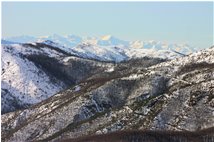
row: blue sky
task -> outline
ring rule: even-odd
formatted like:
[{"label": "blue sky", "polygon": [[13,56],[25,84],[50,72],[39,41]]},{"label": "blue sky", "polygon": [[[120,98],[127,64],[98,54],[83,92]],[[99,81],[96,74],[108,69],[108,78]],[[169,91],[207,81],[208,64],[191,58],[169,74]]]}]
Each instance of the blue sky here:
[{"label": "blue sky", "polygon": [[213,2],[2,2],[2,36],[6,37],[23,35],[42,36],[54,34],[54,33],[62,35],[73,34],[83,36],[100,36],[110,34],[125,40],[144,40],[142,41],[150,40],[165,41],[171,43],[188,43],[196,47],[205,48],[213,44]]}]

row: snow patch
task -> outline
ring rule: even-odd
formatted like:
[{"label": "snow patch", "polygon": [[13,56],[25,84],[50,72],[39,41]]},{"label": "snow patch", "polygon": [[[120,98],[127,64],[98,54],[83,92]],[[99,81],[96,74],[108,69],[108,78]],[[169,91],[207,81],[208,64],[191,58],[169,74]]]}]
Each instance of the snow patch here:
[{"label": "snow patch", "polygon": [[106,72],[113,72],[114,71],[114,67],[111,67],[107,69]]}]

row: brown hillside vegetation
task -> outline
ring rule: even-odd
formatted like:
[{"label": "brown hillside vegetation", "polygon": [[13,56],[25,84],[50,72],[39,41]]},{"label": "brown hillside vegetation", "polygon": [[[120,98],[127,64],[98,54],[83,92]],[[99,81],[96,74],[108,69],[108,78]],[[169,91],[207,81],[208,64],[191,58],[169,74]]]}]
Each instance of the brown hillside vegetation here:
[{"label": "brown hillside vegetation", "polygon": [[114,132],[106,134],[96,135],[84,137],[82,137],[74,139],[68,139],[60,141],[62,142],[214,142],[214,127],[213,127],[199,131],[192,132],[188,131],[154,131],[150,130],[138,131],[122,131]]}]

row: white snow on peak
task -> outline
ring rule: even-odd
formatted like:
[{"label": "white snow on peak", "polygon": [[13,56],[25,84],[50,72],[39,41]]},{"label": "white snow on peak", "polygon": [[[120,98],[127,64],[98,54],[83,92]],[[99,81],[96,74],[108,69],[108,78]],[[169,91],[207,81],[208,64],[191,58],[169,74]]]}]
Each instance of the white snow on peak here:
[{"label": "white snow on peak", "polygon": [[[195,48],[187,44],[173,44],[154,40],[144,41],[139,40],[135,41],[128,41],[122,40],[111,35],[106,35],[99,37],[91,36],[93,37],[82,37],[74,35],[69,35],[63,36],[54,34],[52,35],[38,38],[22,36],[14,38],[5,38],[4,41],[20,42],[20,43],[27,42],[31,42],[34,40],[38,42],[44,42],[47,44],[51,44],[55,43],[54,47],[55,46],[65,51],[81,57],[91,58],[100,60],[111,61],[116,61],[116,62],[132,58],[139,58],[147,56],[165,58],[170,59],[181,56],[183,54],[187,55],[191,53],[196,51]],[[53,41],[49,43],[47,41]],[[6,43],[10,42],[3,42]]]},{"label": "white snow on peak", "polygon": [[131,42],[130,43],[130,47],[133,48],[143,48],[143,42],[139,40]]},{"label": "white snow on peak", "polygon": [[[22,56],[22,55],[33,54],[31,53],[35,54],[38,53],[37,49],[31,48],[25,48],[22,46],[18,44],[13,44],[13,46],[3,45],[2,46],[2,57],[1,55],[2,69],[1,84],[2,89],[6,89],[7,90],[14,96],[18,99],[22,101],[23,104],[33,104],[45,99],[63,89],[64,84],[62,82],[54,83],[51,80],[47,74],[36,66],[35,65],[35,64]],[[40,52],[43,52],[47,54],[52,54],[49,56],[52,56],[57,57],[59,54],[50,49],[44,49],[44,50]]]},{"label": "white snow on peak", "polygon": [[111,35],[104,35],[106,36],[102,36],[101,39],[102,40],[109,40],[111,37]]}]

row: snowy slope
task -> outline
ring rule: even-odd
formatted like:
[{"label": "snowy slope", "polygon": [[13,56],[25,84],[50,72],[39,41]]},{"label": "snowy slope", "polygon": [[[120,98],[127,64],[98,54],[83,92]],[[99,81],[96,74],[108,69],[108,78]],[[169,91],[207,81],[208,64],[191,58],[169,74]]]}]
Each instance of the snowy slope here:
[{"label": "snowy slope", "polygon": [[214,90],[214,48],[211,48],[180,58],[150,66],[145,68],[141,66],[137,68],[133,66],[123,70],[114,70],[114,72],[102,73],[95,76],[90,79],[83,82],[74,87],[71,87],[59,93],[42,103],[30,108],[23,110],[6,114],[2,116],[2,136],[4,141],[60,141],[66,138],[73,138],[95,134],[108,133],[115,131],[135,129],[142,130],[174,130],[193,131],[207,128],[214,127],[214,104],[213,92]]},{"label": "snowy slope", "polygon": [[101,46],[89,44],[81,44],[72,49],[81,57],[81,56],[83,57],[97,59],[103,61],[114,61],[119,62],[128,59],[128,56],[125,54],[123,49],[117,47],[107,46]]},{"label": "snowy slope", "polygon": [[[9,91],[10,94],[14,97],[21,102],[22,105],[33,104],[45,99],[51,96],[56,93],[62,89],[64,85],[62,82],[58,81],[57,83],[53,83],[50,79],[46,74],[46,73],[34,65],[34,63],[30,62],[28,59],[23,57],[25,55],[34,53],[39,51],[35,49],[25,48],[22,46],[18,44],[17,44],[12,47],[7,45],[2,45],[2,58],[1,56],[2,64],[2,76],[1,80],[2,84],[1,89]],[[2,107],[3,110],[9,103],[10,102],[5,102],[3,101],[7,101],[7,96],[3,96],[2,99],[2,103],[4,104]],[[57,57],[59,55],[47,49],[46,48],[43,52],[47,53],[47,54],[51,53],[51,56],[53,56]]]},{"label": "snowy slope", "polygon": [[75,85],[75,84],[84,79],[85,79],[98,72],[108,71],[108,68],[113,67],[112,63],[101,62],[82,58],[79,58],[77,53],[71,49],[65,48],[65,47],[51,41],[46,41],[41,43],[13,44],[3,44],[2,47],[2,89],[1,87],[2,95],[2,113],[8,112],[27,107],[32,104],[38,103],[45,99],[46,99],[69,86]]}]

